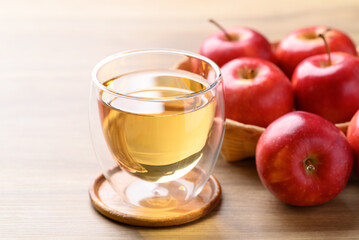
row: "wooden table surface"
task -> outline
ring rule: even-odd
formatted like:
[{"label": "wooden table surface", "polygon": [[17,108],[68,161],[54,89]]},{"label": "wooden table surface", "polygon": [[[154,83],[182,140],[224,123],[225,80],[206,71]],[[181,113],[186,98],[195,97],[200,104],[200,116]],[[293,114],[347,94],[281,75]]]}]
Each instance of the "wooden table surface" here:
[{"label": "wooden table surface", "polygon": [[87,118],[90,75],[93,66],[102,58],[122,50],[138,48],[174,48],[196,51],[203,40],[218,30],[207,22],[208,17],[216,19],[225,26],[244,25],[257,29],[273,41],[278,40],[294,29],[304,26],[324,24],[338,28],[348,33],[359,45],[359,1],[318,1],[308,0],[294,1],[216,1],[188,0],[176,1],[158,0],[150,1],[140,0],[122,1],[108,0],[100,1],[86,0],[40,1],[2,0],[0,6],[0,106],[0,239],[359,239],[359,182],[352,179],[340,195],[327,204],[317,207],[301,208],[284,205],[272,196],[260,183],[253,160],[229,164],[220,158],[214,172],[223,187],[223,198],[220,207],[203,219],[183,226],[157,229],[135,227],[118,224],[103,217],[94,210],[88,198],[88,186],[101,171],[91,148]]}]

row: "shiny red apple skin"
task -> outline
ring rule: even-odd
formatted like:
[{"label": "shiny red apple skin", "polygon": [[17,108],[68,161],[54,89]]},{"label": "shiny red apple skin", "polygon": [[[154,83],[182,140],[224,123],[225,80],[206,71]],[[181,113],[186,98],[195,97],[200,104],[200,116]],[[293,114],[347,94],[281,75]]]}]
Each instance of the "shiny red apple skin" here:
[{"label": "shiny red apple skin", "polygon": [[[257,125],[255,126],[266,127],[273,121],[279,117],[293,110],[293,104],[294,100],[293,92],[290,81],[286,76],[277,66],[270,62],[262,59],[245,57],[247,58],[238,58],[231,61],[224,65],[221,69],[224,83],[226,116],[230,119],[246,124]],[[243,78],[240,73],[248,71],[250,69],[255,70],[256,76],[252,79]]]},{"label": "shiny red apple skin", "polygon": [[[296,111],[285,115],[278,119],[268,126],[260,138],[256,150],[256,164],[258,174],[262,183],[272,194],[285,203],[297,206],[310,206],[322,204],[330,200],[339,194],[345,186],[351,173],[353,164],[353,154],[349,144],[341,131],[330,122],[317,115],[300,111]],[[314,168],[310,172],[307,168],[307,159],[311,159]]]},{"label": "shiny red apple skin", "polygon": [[357,176],[359,177],[359,110],[358,110],[351,120],[347,131],[347,138],[349,143],[353,150],[354,154],[354,169]]},{"label": "shiny red apple skin", "polygon": [[294,91],[296,109],[311,112],[319,115],[334,123],[341,123],[349,121],[359,108],[359,59],[351,55],[344,53],[335,52],[331,54],[332,62],[332,66],[324,66],[328,61],[328,55],[324,54],[313,56],[302,61],[297,67],[292,77],[292,83]]},{"label": "shiny red apple skin", "polygon": [[236,38],[236,40],[230,42],[222,31],[215,34],[206,39],[202,44],[199,50],[200,54],[209,58],[215,62],[220,67],[231,60],[241,57],[255,57],[265,59],[274,62],[276,62],[273,50],[270,44],[266,38],[261,34],[251,29],[244,27],[236,27],[227,29],[227,31],[231,36]]},{"label": "shiny red apple skin", "polygon": [[[326,53],[326,49],[323,40],[319,37],[314,37],[317,36],[321,33],[324,33],[328,27],[324,26],[314,26],[299,29],[294,31],[281,40],[275,51],[275,55],[278,62],[277,63],[281,68],[287,75],[289,77],[291,77],[293,72],[298,64],[304,59],[317,54]],[[330,28],[331,30],[324,35],[332,52],[336,51],[345,52],[354,56],[357,56],[355,45],[348,35],[336,29]],[[308,35],[313,37],[312,39],[307,39],[303,36]]]}]

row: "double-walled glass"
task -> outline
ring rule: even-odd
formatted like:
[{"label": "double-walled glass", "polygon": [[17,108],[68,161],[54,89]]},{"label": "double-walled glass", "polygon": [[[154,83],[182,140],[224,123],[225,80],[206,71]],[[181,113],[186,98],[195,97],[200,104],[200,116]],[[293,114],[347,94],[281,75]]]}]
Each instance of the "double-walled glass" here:
[{"label": "double-walled glass", "polygon": [[154,208],[158,209],[173,208],[186,203],[198,195],[207,181],[212,172],[219,154],[224,132],[224,105],[222,81],[219,67],[209,59],[194,53],[176,50],[136,50],[119,53],[109,57],[97,64],[92,73],[92,83],[90,101],[90,112],[89,117],[93,146],[104,175],[123,203],[143,208]]}]

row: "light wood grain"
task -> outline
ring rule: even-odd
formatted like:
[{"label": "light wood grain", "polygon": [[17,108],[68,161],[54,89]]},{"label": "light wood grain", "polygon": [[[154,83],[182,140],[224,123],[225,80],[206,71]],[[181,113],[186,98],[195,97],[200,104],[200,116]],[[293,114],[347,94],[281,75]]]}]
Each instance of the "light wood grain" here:
[{"label": "light wood grain", "polygon": [[148,1],[142,0],[120,1],[111,0],[99,1],[72,0],[48,1],[2,0],[0,10],[0,115],[0,239],[202,239],[356,239],[359,235],[359,182],[352,179],[342,193],[332,201],[320,207],[304,208],[295,208],[282,204],[266,191],[259,181],[253,160],[230,164],[220,158],[214,172],[223,189],[223,198],[220,207],[204,219],[180,227],[159,229],[132,227],[118,224],[102,217],[91,205],[87,192],[89,185],[101,171],[91,149],[87,118],[90,73],[93,66],[104,57],[119,51],[136,48],[175,48],[196,51],[203,40],[217,30],[207,22],[208,17],[215,18],[225,26],[244,25],[257,29],[268,37],[270,41],[278,40],[294,29],[303,26],[318,24],[327,24],[349,33],[355,41],[359,44],[359,2],[355,0],[339,1],[332,0],[272,1],[212,1],[192,0],[174,1],[160,0]]}]

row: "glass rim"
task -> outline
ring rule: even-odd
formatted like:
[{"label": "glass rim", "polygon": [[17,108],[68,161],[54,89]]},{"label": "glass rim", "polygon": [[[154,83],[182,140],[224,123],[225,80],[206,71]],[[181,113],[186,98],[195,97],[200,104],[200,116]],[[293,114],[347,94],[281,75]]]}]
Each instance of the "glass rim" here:
[{"label": "glass rim", "polygon": [[[100,89],[105,92],[120,98],[124,98],[132,100],[144,101],[153,102],[161,102],[182,100],[191,98],[199,96],[204,94],[209,91],[213,89],[221,82],[222,78],[220,68],[217,64],[210,59],[199,54],[184,50],[171,49],[161,48],[155,49],[137,49],[124,51],[116,53],[105,58],[98,62],[93,69],[91,74],[92,78],[92,82]],[[121,57],[133,55],[143,53],[168,53],[186,56],[196,58],[208,63],[212,68],[216,74],[216,78],[214,82],[204,89],[194,93],[190,95],[177,97],[170,97],[161,99],[140,97],[123,94],[117,92],[110,89],[101,83],[97,78],[97,74],[101,68],[106,64],[112,61]]]}]

